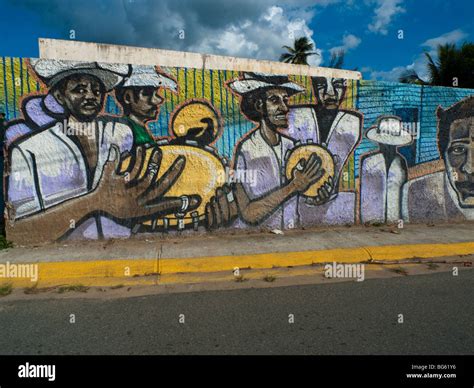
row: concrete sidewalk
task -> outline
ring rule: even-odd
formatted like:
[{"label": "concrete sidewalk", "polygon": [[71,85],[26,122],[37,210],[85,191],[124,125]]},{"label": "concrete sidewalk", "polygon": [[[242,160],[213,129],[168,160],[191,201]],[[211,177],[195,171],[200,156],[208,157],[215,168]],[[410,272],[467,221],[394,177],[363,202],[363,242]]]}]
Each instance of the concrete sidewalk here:
[{"label": "concrete sidewalk", "polygon": [[[38,264],[39,272],[38,283],[42,285],[77,283],[90,285],[123,284],[157,283],[162,275],[189,273],[201,273],[221,271],[232,271],[235,267],[252,269],[301,266],[327,262],[368,262],[376,260],[395,260],[417,258],[428,258],[474,254],[474,223],[423,225],[406,225],[402,229],[386,226],[361,226],[285,231],[284,236],[268,232],[240,233],[226,231],[188,236],[159,237],[155,235],[147,235],[127,240],[93,241],[50,245],[32,248],[20,247],[0,251],[0,265],[7,263],[11,264],[32,263]],[[8,277],[0,277],[0,283],[9,282],[16,286],[32,285],[31,279]]]}]

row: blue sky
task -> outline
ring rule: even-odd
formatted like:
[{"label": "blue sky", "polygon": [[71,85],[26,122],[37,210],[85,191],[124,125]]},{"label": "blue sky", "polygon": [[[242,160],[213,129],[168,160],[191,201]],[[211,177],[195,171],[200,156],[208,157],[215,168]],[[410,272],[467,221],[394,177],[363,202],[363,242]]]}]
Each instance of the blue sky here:
[{"label": "blue sky", "polygon": [[[193,51],[264,59],[277,60],[284,44],[291,44],[292,38],[305,35],[315,42],[320,55],[311,57],[311,65],[325,64],[333,51],[342,48],[346,51],[345,68],[361,70],[365,79],[377,79],[396,80],[404,70],[412,68],[425,75],[424,51],[434,54],[437,43],[460,43],[474,40],[474,0],[257,0],[26,0],[0,0],[2,12],[0,14],[1,56],[38,57],[37,38],[42,37],[69,39],[72,30],[79,40]],[[399,30],[403,30],[403,39],[398,39]]]}]

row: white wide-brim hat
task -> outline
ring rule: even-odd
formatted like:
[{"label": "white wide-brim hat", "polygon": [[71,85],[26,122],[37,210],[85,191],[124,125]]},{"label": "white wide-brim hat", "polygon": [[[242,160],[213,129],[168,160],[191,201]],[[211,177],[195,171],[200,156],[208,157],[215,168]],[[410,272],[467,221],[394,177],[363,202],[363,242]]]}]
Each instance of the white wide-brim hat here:
[{"label": "white wide-brim hat", "polygon": [[145,65],[139,66],[132,66],[132,71],[130,75],[126,78],[124,82],[121,86],[124,87],[146,87],[151,86],[156,88],[160,87],[167,88],[175,92],[179,91],[178,90],[178,86],[175,80],[165,74],[159,73],[155,70],[157,69],[153,66]]},{"label": "white wide-brim hat", "polygon": [[259,89],[280,88],[287,90],[291,94],[302,93],[305,89],[299,85],[289,80],[288,76],[260,73],[244,73],[242,79],[235,80],[227,83],[231,90],[240,95],[252,92]]},{"label": "white wide-brim hat", "polygon": [[413,139],[411,134],[409,132],[402,128],[402,121],[400,117],[396,116],[380,116],[377,121],[377,125],[370,127],[365,136],[370,140],[382,144],[397,146],[407,145],[411,143]]},{"label": "white wide-brim hat", "polygon": [[124,77],[130,73],[130,66],[122,64],[113,64],[94,62],[86,62],[70,61],[46,59],[32,59],[31,64],[34,70],[38,75],[50,88],[54,86],[60,81],[69,76],[79,74],[85,74],[94,76],[102,82],[106,90],[109,91],[122,82]]}]

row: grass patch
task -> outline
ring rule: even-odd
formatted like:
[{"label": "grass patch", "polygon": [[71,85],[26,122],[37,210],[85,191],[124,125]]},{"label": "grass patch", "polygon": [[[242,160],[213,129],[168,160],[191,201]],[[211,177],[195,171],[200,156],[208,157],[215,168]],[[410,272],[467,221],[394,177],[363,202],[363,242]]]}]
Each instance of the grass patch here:
[{"label": "grass patch", "polygon": [[237,275],[239,276],[234,276],[234,281],[237,282],[243,282],[247,280],[243,275]]},{"label": "grass patch", "polygon": [[57,292],[61,294],[61,293],[72,292],[82,292],[84,293],[88,291],[89,287],[85,286],[81,284],[76,284],[78,285],[67,285],[59,287]]},{"label": "grass patch", "polygon": [[271,275],[267,275],[263,277],[263,280],[266,282],[274,282],[276,279],[277,278]]},{"label": "grass patch", "polygon": [[439,265],[435,263],[428,263],[427,265],[428,269],[433,270],[437,269],[438,267],[439,269]]},{"label": "grass patch", "polygon": [[39,289],[37,283],[33,285],[34,286],[24,288],[24,293],[27,294],[37,294],[42,291]]},{"label": "grass patch", "polygon": [[52,287],[38,287],[38,283],[35,283],[33,286],[24,288],[24,293],[27,294],[37,294],[51,291],[55,289],[56,288],[58,288],[54,286]]},{"label": "grass patch", "polygon": [[401,267],[397,267],[393,268],[387,268],[391,271],[400,275],[408,276],[408,272],[405,268]]},{"label": "grass patch", "polygon": [[0,250],[5,249],[11,248],[13,247],[13,243],[12,242],[7,240],[5,236],[1,235],[0,236]]},{"label": "grass patch", "polygon": [[11,283],[7,283],[7,284],[0,285],[0,295],[1,297],[6,296],[10,294],[11,294],[13,288]]}]

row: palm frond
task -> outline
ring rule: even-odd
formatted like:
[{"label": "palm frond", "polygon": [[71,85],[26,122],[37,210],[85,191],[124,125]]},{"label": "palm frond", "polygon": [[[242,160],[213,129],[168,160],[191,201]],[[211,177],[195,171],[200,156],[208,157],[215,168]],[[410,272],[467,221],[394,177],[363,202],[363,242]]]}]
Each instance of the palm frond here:
[{"label": "palm frond", "polygon": [[307,58],[312,55],[319,55],[319,53],[313,50],[315,49],[314,44],[306,37],[301,37],[294,40],[293,47],[285,46],[281,46],[289,52],[280,55],[280,61],[287,63],[308,65]]}]

